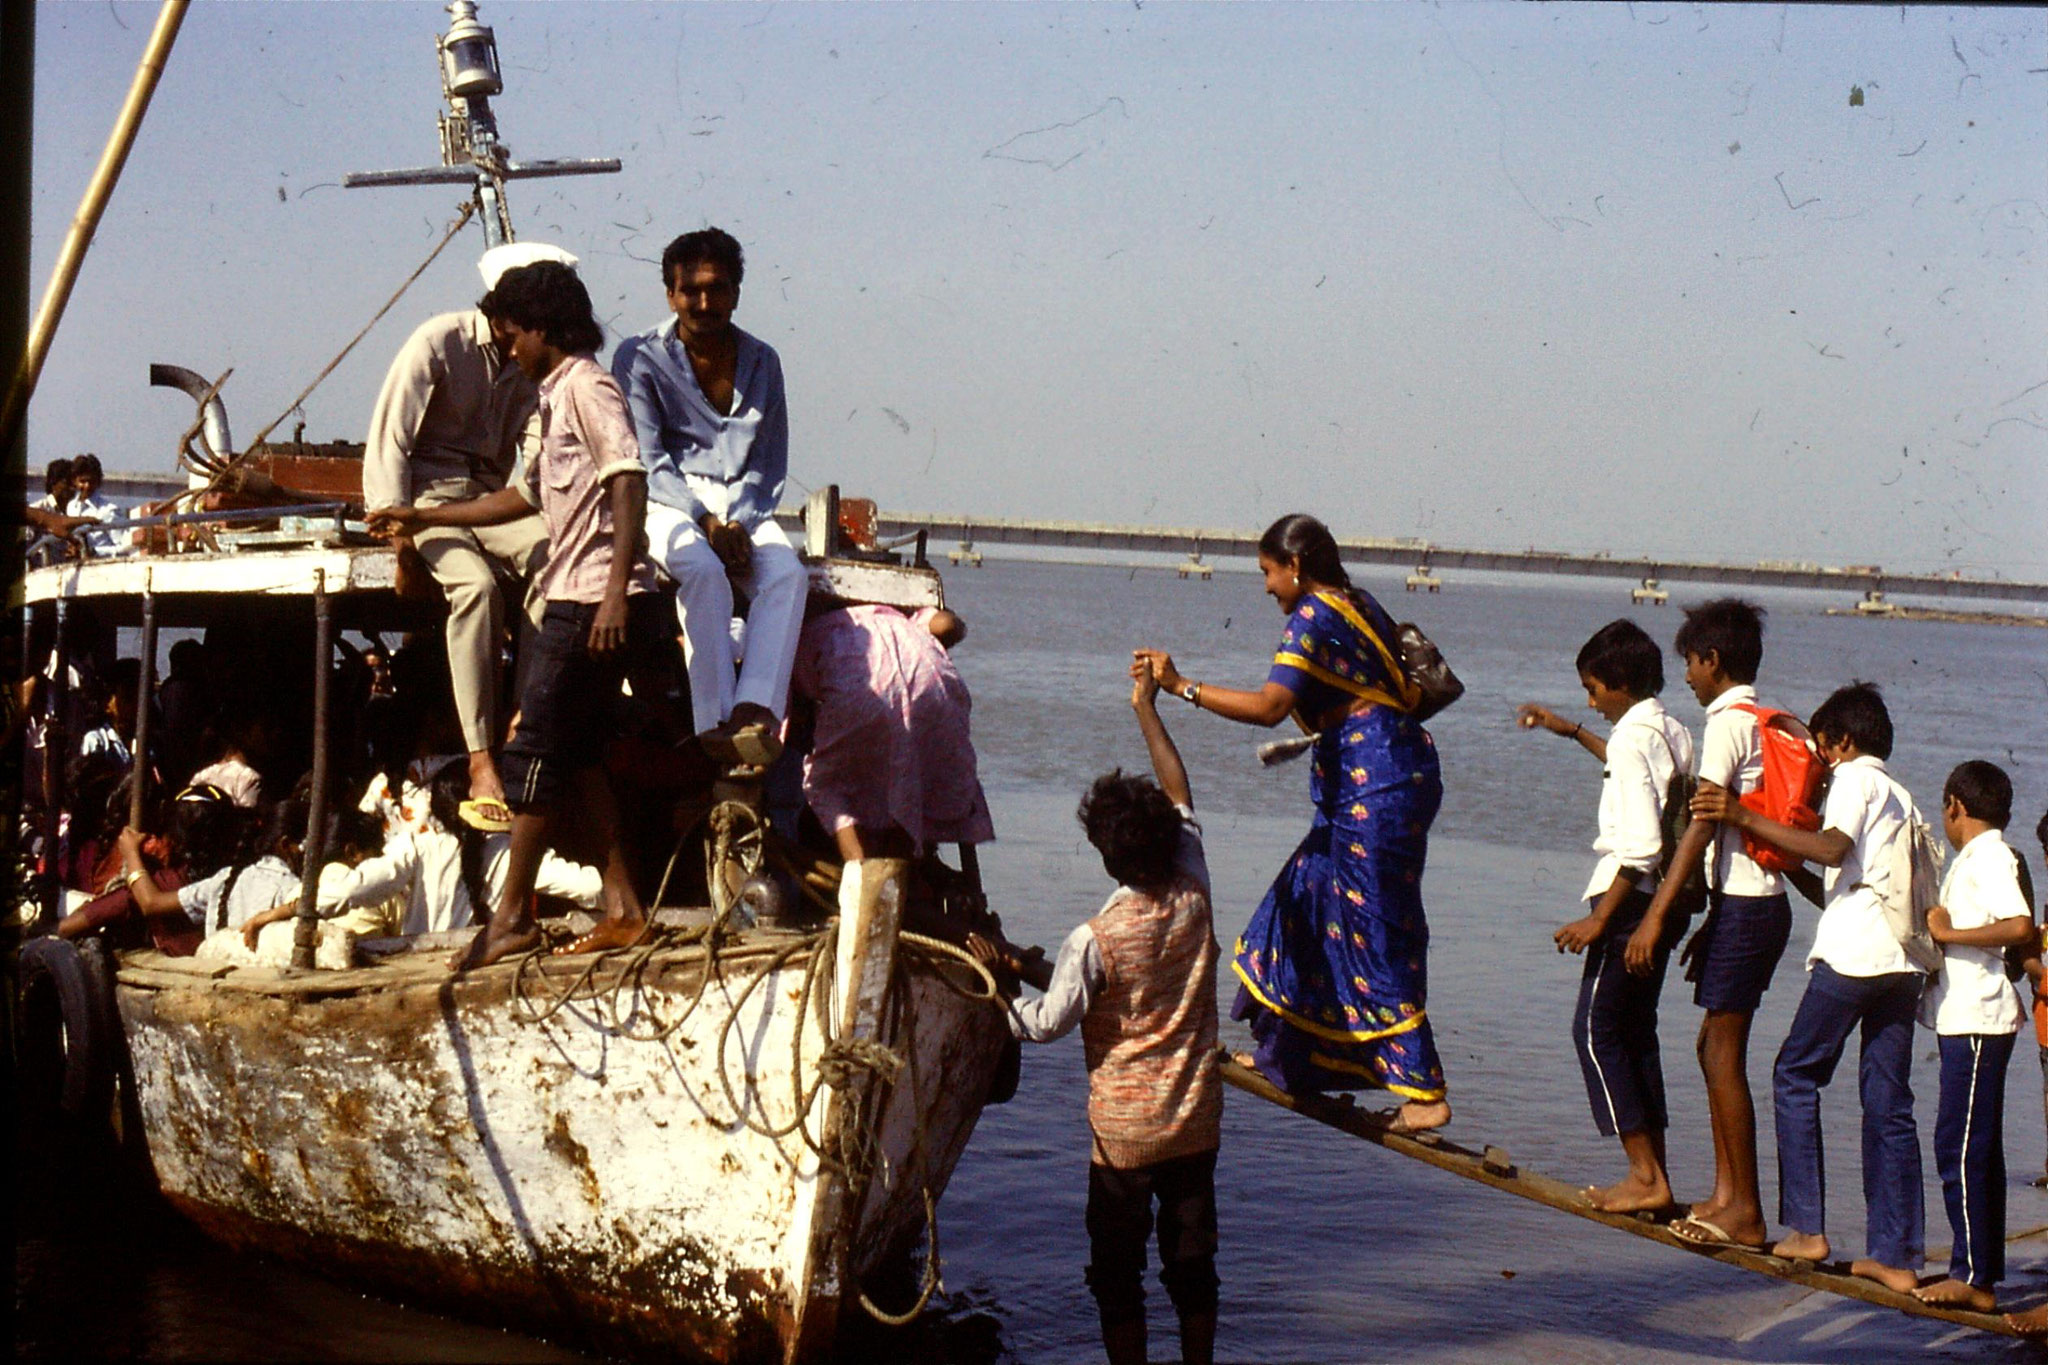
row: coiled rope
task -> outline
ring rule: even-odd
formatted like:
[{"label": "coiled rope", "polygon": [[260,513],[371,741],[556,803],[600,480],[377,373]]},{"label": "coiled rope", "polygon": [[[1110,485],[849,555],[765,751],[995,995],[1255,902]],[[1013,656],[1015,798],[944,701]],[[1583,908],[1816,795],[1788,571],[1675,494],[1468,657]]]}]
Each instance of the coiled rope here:
[{"label": "coiled rope", "polygon": [[[514,1018],[542,1025],[574,1006],[586,1006],[588,1023],[609,1036],[640,1042],[660,1041],[674,1034],[696,1011],[714,978],[728,998],[716,1045],[715,1070],[736,1122],[772,1142],[796,1135],[821,1165],[847,1181],[849,1206],[859,1209],[881,1160],[879,1128],[888,1095],[908,1071],[911,1094],[918,1093],[915,1047],[892,1048],[881,1038],[915,1038],[909,957],[917,957],[943,986],[972,1003],[1000,1003],[996,981],[983,963],[953,943],[913,932],[899,932],[886,1018],[876,1038],[838,1038],[830,1006],[838,933],[837,923],[778,945],[740,944],[730,925],[733,904],[728,903],[705,928],[655,929],[633,949],[593,955],[566,984],[558,986],[541,965],[547,954],[543,947],[519,958],[514,989]],[[789,1112],[786,1120],[773,1120],[757,1076],[743,1067],[737,1082],[730,1061],[730,1037],[748,1000],[763,982],[801,962],[802,974],[791,1033]],[[654,1011],[648,974],[658,956],[701,943],[704,961],[695,986],[679,1011],[665,1019]],[[917,1319],[943,1284],[935,1197],[927,1182],[921,1188],[926,1224],[926,1255],[919,1296],[908,1310],[894,1314],[874,1303],[863,1287],[856,1292],[863,1309],[883,1325],[904,1326]],[[836,1135],[814,1133],[809,1122],[821,1089],[849,1090],[864,1072],[873,1077],[852,1120],[838,1125]],[[817,1009],[823,1045],[806,1081],[804,1054],[807,1017]],[[901,1168],[921,1169],[925,1129],[919,1124]],[[726,968],[742,957],[761,958],[736,984],[726,977]],[[974,976],[964,984],[940,966],[949,960],[968,966]],[[661,881],[665,892],[676,858],[672,857]]]}]

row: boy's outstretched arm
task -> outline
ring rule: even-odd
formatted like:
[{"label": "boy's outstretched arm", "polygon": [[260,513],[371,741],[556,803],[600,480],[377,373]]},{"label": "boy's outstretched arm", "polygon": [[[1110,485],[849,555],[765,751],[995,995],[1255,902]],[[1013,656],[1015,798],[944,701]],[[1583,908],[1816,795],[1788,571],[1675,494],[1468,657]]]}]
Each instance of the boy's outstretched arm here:
[{"label": "boy's outstretched arm", "polygon": [[1517,707],[1516,717],[1518,726],[1524,729],[1542,728],[1554,734],[1573,740],[1603,763],[1607,756],[1607,741],[1604,737],[1588,730],[1580,723],[1568,721],[1540,703],[1529,702]]},{"label": "boy's outstretched arm", "polygon": [[1853,839],[1838,830],[1828,827],[1817,831],[1800,830],[1770,819],[1747,807],[1730,791],[1714,784],[1702,782],[1693,797],[1691,809],[1696,820],[1716,821],[1750,834],[1794,856],[1830,867],[1840,867],[1854,846]]},{"label": "boy's outstretched arm", "polygon": [[1155,777],[1168,798],[1177,806],[1191,809],[1193,805],[1190,786],[1183,762],[1157,711],[1156,700],[1160,685],[1152,669],[1141,660],[1130,667],[1133,684],[1131,702],[1146,742]]}]

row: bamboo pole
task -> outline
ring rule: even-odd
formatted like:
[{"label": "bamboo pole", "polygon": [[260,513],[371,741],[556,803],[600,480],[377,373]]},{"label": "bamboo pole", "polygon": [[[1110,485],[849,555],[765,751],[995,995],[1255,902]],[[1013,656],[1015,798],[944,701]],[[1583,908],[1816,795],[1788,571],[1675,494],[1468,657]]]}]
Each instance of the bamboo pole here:
[{"label": "bamboo pole", "polygon": [[1682,1241],[1652,1216],[1602,1212],[1583,1200],[1575,1186],[1516,1166],[1505,1151],[1491,1145],[1478,1153],[1431,1134],[1410,1136],[1389,1132],[1382,1121],[1347,1101],[1321,1095],[1296,1096],[1278,1089],[1258,1073],[1225,1055],[1219,1062],[1223,1079],[1243,1092],[1411,1158],[1542,1205],[1693,1254],[1828,1293],[2001,1335],[2019,1336],[1997,1313],[1982,1313],[1928,1304],[1847,1272],[1846,1263],[1815,1264],[1732,1247],[1708,1250]]},{"label": "bamboo pole", "polygon": [[55,664],[45,693],[47,706],[43,756],[44,808],[44,908],[38,932],[52,932],[63,913],[64,887],[61,858],[61,834],[67,797],[65,764],[70,740],[68,717],[70,705],[70,619],[72,603],[68,597],[58,597],[54,606],[55,625],[52,657]]},{"label": "bamboo pole", "polygon": [[189,0],[164,0],[155,26],[107,144],[67,234],[32,327],[0,421],[0,450],[12,442],[23,420],[50,345],[100,221],[129,154],[189,4]]},{"label": "bamboo pole", "polygon": [[149,755],[158,633],[152,568],[146,574],[141,607],[137,709],[132,744],[132,762],[130,778],[129,828],[143,829],[146,818],[149,770]]},{"label": "bamboo pole", "polygon": [[333,660],[333,615],[323,569],[317,573],[315,600],[316,624],[311,783],[308,828],[301,850],[301,889],[295,919],[291,967],[299,972],[313,969],[316,955],[318,883],[329,852],[325,845],[329,773],[330,683]]}]

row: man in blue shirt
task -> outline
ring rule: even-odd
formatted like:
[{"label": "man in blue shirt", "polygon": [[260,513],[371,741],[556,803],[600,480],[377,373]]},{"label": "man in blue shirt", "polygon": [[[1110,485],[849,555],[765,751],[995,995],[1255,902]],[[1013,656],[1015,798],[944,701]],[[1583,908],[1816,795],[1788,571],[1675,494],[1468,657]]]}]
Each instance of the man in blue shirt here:
[{"label": "man in blue shirt", "polygon": [[[739,242],[715,227],[679,236],[664,251],[661,273],[674,318],[621,343],[613,361],[614,374],[626,396],[649,475],[646,527],[652,553],[675,581],[696,728],[708,753],[721,761],[766,764],[780,752],[780,730],[809,580],[795,549],[773,518],[787,476],[787,414],[780,361],[773,348],[732,324],[745,266]],[[743,637],[743,658],[735,677],[732,578],[747,586],[751,599]]]}]

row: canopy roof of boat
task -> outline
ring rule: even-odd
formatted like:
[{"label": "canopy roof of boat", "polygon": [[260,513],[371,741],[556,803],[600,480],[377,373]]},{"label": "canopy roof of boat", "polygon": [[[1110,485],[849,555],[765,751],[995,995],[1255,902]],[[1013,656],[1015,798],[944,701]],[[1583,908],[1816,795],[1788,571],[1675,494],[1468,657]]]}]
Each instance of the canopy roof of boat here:
[{"label": "canopy roof of boat", "polygon": [[[324,546],[94,558],[31,570],[23,581],[24,599],[31,604],[63,599],[92,601],[96,613],[113,625],[137,624],[144,593],[154,594],[160,625],[203,626],[220,621],[226,613],[268,615],[279,610],[310,612],[311,600],[323,585],[333,602],[338,621],[347,628],[378,631],[415,629],[435,616],[439,602],[401,598],[397,592],[397,552],[388,545]],[[945,605],[940,576],[930,568],[834,557],[810,562],[811,593],[845,601],[888,605],[907,610]]]}]

